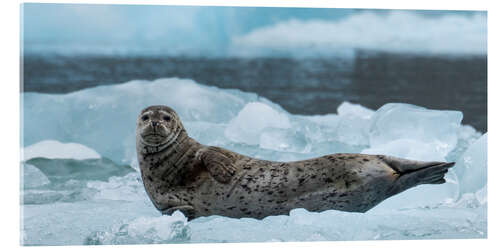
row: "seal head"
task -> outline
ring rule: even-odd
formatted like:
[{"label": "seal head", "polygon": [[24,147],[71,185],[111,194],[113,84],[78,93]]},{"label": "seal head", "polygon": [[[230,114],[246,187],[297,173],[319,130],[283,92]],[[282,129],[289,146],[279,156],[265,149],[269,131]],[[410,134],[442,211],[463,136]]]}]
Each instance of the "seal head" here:
[{"label": "seal head", "polygon": [[151,106],[142,110],[137,120],[137,132],[136,134],[138,142],[143,144],[148,152],[158,152],[172,144],[182,132],[186,132],[176,112],[172,109],[166,106]]}]

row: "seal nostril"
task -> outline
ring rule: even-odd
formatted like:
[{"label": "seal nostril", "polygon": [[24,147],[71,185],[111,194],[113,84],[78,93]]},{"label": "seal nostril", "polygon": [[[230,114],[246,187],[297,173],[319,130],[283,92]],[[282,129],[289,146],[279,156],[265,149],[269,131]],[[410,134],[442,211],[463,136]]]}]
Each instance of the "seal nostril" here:
[{"label": "seal nostril", "polygon": [[153,127],[156,127],[158,124],[158,122],[153,121],[152,124]]}]

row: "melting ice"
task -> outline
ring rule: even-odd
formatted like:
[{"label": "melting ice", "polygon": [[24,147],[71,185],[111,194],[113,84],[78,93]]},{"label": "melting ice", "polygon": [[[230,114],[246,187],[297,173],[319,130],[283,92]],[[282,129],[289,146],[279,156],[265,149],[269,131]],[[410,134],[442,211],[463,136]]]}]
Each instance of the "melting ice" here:
[{"label": "melting ice", "polygon": [[[133,81],[118,85],[102,86],[62,95],[23,93],[23,158],[21,163],[22,175],[22,244],[29,245],[134,244],[165,243],[304,241],[402,239],[487,238],[487,191],[486,184],[487,134],[482,135],[469,126],[461,124],[462,113],[458,111],[431,110],[407,104],[387,104],[377,110],[370,110],[360,105],[344,102],[327,115],[306,116],[290,114],[279,106],[256,94],[205,86],[191,80],[171,78],[152,81]],[[161,216],[148,199],[141,182],[135,154],[135,120],[142,108],[154,104],[164,104],[173,107],[179,114],[191,136],[204,144],[221,146],[253,157],[281,161],[299,160],[340,152],[386,154],[418,160],[457,161],[456,167],[446,175],[447,183],[442,185],[423,185],[390,198],[364,214],[342,212],[332,210],[316,213],[300,209],[291,210],[290,215],[272,216],[259,220],[249,218],[235,219],[218,216],[203,217],[188,222],[181,212],[177,212],[170,216]]]}]

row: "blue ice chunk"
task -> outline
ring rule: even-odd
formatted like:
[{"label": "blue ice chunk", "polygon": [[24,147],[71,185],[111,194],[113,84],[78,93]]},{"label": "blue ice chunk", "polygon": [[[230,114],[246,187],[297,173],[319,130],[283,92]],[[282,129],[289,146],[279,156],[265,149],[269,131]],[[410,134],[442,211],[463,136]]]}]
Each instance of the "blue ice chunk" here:
[{"label": "blue ice chunk", "polygon": [[461,157],[458,161],[455,170],[460,181],[460,190],[461,194],[472,192],[475,192],[480,189],[486,184],[487,180],[487,133],[485,133],[468,148]]},{"label": "blue ice chunk", "polygon": [[[371,120],[371,124],[369,128],[369,139],[371,148],[384,147],[382,145],[390,143],[394,144],[392,148],[399,150],[404,146],[408,150],[415,150],[416,145],[421,144],[432,156],[439,155],[443,160],[445,156],[454,149],[457,143],[461,120],[464,117],[460,111],[432,110],[409,104],[391,103],[386,104],[376,111]],[[433,160],[431,159],[419,158],[419,152],[414,152],[417,154],[398,155],[404,157],[413,158],[417,160]],[[405,143],[393,143],[397,140],[404,140],[411,143],[405,146]],[[383,152],[389,153],[390,149]]]}]

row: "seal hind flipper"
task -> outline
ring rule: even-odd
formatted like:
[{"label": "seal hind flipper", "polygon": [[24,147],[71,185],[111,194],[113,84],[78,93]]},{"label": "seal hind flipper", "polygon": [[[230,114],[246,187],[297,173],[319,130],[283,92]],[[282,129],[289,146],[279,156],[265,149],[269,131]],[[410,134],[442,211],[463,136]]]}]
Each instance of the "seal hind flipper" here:
[{"label": "seal hind flipper", "polygon": [[444,162],[435,162],[437,161],[430,162],[418,161],[405,159],[396,157],[383,155],[381,155],[377,156],[381,159],[397,172],[401,174],[404,174],[430,167],[442,164],[444,164]]},{"label": "seal hind flipper", "polygon": [[234,163],[234,158],[224,152],[225,150],[217,147],[209,146],[198,151],[197,156],[203,163],[212,176],[219,182],[224,183],[229,183],[236,170]]},{"label": "seal hind flipper", "polygon": [[[455,162],[420,162],[407,160],[403,160],[409,162],[415,162],[418,164],[414,166],[406,166],[405,172],[399,172],[400,175],[389,191],[389,195],[394,195],[403,191],[421,184],[441,184],[446,182],[444,176],[448,171],[448,169],[454,166]],[[393,160],[398,158],[393,157],[389,157]],[[391,167],[395,168],[392,164]]]}]

